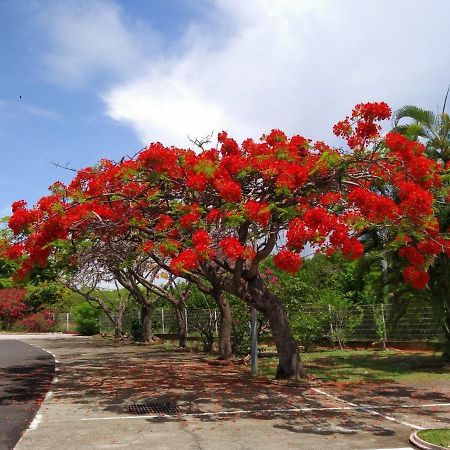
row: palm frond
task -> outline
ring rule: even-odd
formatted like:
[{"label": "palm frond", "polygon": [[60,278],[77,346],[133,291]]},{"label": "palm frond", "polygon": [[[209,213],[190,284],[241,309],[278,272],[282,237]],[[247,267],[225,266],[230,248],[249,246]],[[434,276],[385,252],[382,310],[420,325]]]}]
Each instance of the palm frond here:
[{"label": "palm frond", "polygon": [[447,101],[450,89],[450,83],[449,85],[445,96],[442,112],[443,115],[445,112]]},{"label": "palm frond", "polygon": [[421,138],[428,140],[433,138],[432,134],[421,124],[417,122],[414,122],[409,124],[403,125],[398,125],[393,128],[392,131],[403,135],[407,137],[412,140],[417,140]]},{"label": "palm frond", "polygon": [[405,118],[407,119],[411,119],[425,126],[431,130],[436,129],[437,122],[437,118],[435,114],[431,111],[423,109],[413,105],[406,105],[401,108],[394,113],[393,120],[394,126],[398,125],[399,121]]}]

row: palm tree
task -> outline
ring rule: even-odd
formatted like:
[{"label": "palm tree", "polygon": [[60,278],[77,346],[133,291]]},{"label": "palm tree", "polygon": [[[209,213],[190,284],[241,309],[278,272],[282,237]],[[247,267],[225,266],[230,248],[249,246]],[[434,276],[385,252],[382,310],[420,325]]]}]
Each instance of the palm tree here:
[{"label": "palm tree", "polygon": [[[403,134],[412,140],[421,140],[426,146],[426,151],[428,156],[433,159],[447,163],[450,159],[450,117],[445,111],[449,90],[447,91],[442,112],[437,114],[427,110],[411,105],[404,106],[394,113],[393,122],[393,131]],[[411,120],[405,124],[398,124],[404,119]]]}]

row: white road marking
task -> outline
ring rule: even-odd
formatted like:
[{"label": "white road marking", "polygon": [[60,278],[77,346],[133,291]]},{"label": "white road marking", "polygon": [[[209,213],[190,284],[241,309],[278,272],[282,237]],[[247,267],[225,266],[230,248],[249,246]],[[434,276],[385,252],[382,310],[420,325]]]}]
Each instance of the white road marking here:
[{"label": "white road marking", "polygon": [[390,421],[395,422],[408,427],[418,430],[423,430],[424,428],[417,425],[413,424],[400,420],[394,418],[394,417],[383,414],[373,410],[377,406],[371,407],[363,407],[351,402],[345,400],[338,397],[316,388],[311,388],[316,392],[333,399],[347,404],[355,408],[366,412],[373,415],[378,416]]},{"label": "white road marking", "polygon": [[28,430],[33,430],[37,429],[38,426],[42,419],[42,414],[39,414],[38,412],[34,418],[30,425],[29,424]]},{"label": "white road marking", "polygon": [[[106,417],[83,418],[77,420],[84,421],[109,420],[124,420],[145,419],[166,418],[189,417],[221,416],[256,413],[289,413],[312,412],[339,411],[355,411],[362,410],[387,419],[393,421],[398,422],[406,426],[421,429],[423,428],[392,418],[372,410],[377,409],[403,409],[437,407],[449,407],[450,403],[443,403],[421,404],[412,405],[376,406],[363,407],[341,399],[335,398],[335,399],[349,404],[349,406],[335,407],[308,407],[296,408],[274,409],[243,410],[245,409],[227,411],[208,412],[198,413],[182,413],[170,415],[166,414],[142,415],[133,415]],[[323,393],[323,395],[331,396],[331,394]],[[118,406],[121,404],[115,404]]]},{"label": "white road marking", "polygon": [[390,405],[370,406],[366,406],[366,405],[363,407],[370,409],[394,409],[398,408],[402,409],[415,408],[438,407],[443,407],[450,406],[450,403],[444,403],[439,403],[418,404],[406,405]]},{"label": "white road marking", "polygon": [[[42,406],[45,401],[53,396],[53,392],[49,389],[44,398],[42,402],[38,411],[32,421],[19,440],[16,444],[16,446],[21,442],[25,435],[29,430],[33,430],[37,429],[39,425],[42,420],[42,414],[38,413],[41,410]],[[44,348],[35,345],[28,342],[25,343],[27,344],[44,351],[51,355],[53,357],[55,364],[55,372],[60,369],[56,367],[57,360],[55,354]],[[58,377],[54,376],[52,381],[50,387],[58,381]]]}]

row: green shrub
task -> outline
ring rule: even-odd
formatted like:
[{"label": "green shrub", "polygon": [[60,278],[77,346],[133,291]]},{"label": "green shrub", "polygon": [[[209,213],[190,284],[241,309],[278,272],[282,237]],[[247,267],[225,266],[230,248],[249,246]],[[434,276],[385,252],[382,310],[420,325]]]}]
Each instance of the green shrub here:
[{"label": "green shrub", "polygon": [[74,308],[75,316],[76,330],[82,335],[91,335],[98,334],[100,330],[100,324],[99,320],[100,312],[97,308],[95,308],[87,302],[83,302]]},{"label": "green shrub", "polygon": [[308,311],[304,312],[300,311],[292,316],[290,319],[292,329],[294,336],[305,349],[306,353],[314,349],[315,345],[324,340],[327,332],[327,327],[329,327],[329,313],[327,309],[323,308],[318,308],[313,312]]},{"label": "green shrub", "polygon": [[[232,328],[231,345],[233,354],[238,356],[243,355],[248,355],[251,351],[251,343],[252,339],[251,324],[251,315],[248,306],[241,302],[239,302],[231,305],[232,319]],[[257,320],[257,327],[258,341],[260,341],[261,337],[269,331],[268,321],[262,314],[258,313]]]},{"label": "green shrub", "polygon": [[132,323],[131,324],[130,333],[132,337],[132,339],[136,342],[142,342],[143,338],[142,329],[142,327],[139,319],[133,319]]},{"label": "green shrub", "polygon": [[251,328],[250,321],[245,318],[239,318],[232,321],[232,332],[231,341],[232,351],[234,355],[246,355],[250,353],[251,339]]}]

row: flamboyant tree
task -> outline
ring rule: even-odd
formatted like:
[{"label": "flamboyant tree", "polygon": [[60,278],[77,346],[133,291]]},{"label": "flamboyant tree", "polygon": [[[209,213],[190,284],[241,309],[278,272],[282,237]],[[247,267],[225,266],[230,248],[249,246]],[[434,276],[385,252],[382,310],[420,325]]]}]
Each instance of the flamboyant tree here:
[{"label": "flamboyant tree", "polygon": [[106,242],[116,236],[127,236],[162,267],[195,283],[233,294],[268,317],[279,357],[277,377],[296,377],[304,374],[295,340],[290,329],[284,306],[266,283],[259,270],[261,262],[274,253],[274,265],[292,274],[301,269],[301,254],[306,245],[327,254],[338,251],[350,259],[358,258],[365,250],[359,238],[362,233],[379,228],[388,229],[391,245],[409,262],[404,271],[404,280],[417,288],[424,288],[428,281],[426,262],[433,255],[450,251],[447,231],[439,230],[433,208],[436,195],[449,188],[441,181],[446,167],[426,157],[423,146],[396,133],[381,137],[379,121],[390,117],[390,108],[384,103],[357,104],[351,115],[334,127],[335,134],[346,139],[348,149],[339,149],[295,135],[289,138],[280,130],[274,130],[257,142],[247,138],[240,146],[224,132],[218,134],[218,148],[185,150],[154,143],[133,158],[114,163],[105,159],[95,167],[81,170],[67,187],[58,182],[52,188],[52,195],[43,198],[31,210],[22,202],[15,202],[9,225],[18,239],[7,251],[24,260],[18,275],[24,275],[36,265],[46,265],[61,240],[78,239],[87,233]]}]

